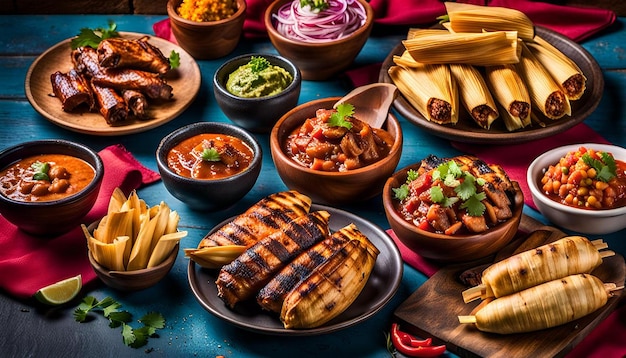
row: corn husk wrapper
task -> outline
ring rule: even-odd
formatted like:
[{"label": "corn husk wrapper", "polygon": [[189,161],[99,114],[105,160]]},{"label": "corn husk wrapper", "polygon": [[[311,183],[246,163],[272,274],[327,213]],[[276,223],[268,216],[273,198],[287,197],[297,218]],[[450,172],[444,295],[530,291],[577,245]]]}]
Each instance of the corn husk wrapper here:
[{"label": "corn husk wrapper", "polygon": [[554,46],[537,35],[534,43],[526,43],[526,45],[537,59],[546,69],[560,86],[563,91],[570,100],[576,100],[581,98],[586,88],[586,78],[580,68],[570,59]]},{"label": "corn husk wrapper", "polygon": [[196,249],[184,249],[185,255],[191,259],[202,267],[212,269],[221,268],[221,267],[230,263],[242,254],[247,248],[245,245],[223,245],[221,246],[216,246],[204,247]]},{"label": "corn husk wrapper", "polygon": [[548,118],[555,120],[559,119],[566,115],[571,115],[571,108],[569,100],[559,85],[552,77],[546,69],[524,44],[522,44],[523,51],[520,63],[516,65],[520,73],[522,78],[528,87],[533,107],[541,112]]},{"label": "corn husk wrapper", "polygon": [[398,64],[389,68],[388,72],[390,77],[403,95],[411,104],[414,108],[420,112],[425,119],[440,124],[456,124],[458,121],[458,90],[455,82],[447,65],[442,65],[418,64],[413,67],[409,67]]},{"label": "corn husk wrapper", "polygon": [[449,26],[451,31],[459,33],[464,32],[472,33],[502,31],[516,31],[518,37],[524,40],[532,40],[535,34],[534,28],[534,24],[523,12],[510,8],[490,6],[484,6],[451,2],[444,2],[449,19]]},{"label": "corn husk wrapper", "polygon": [[187,235],[187,231],[179,231],[167,234],[160,237],[151,254],[148,262],[146,266],[148,268],[157,266],[165,260],[169,256],[179,243],[180,240]]},{"label": "corn husk wrapper", "polygon": [[532,105],[530,95],[526,86],[514,65],[502,65],[485,67],[485,78],[493,96],[502,108],[500,114],[508,131],[514,131],[525,127],[531,124],[530,116]]},{"label": "corn husk wrapper", "polygon": [[483,77],[476,67],[470,65],[460,64],[450,64],[449,66],[458,86],[461,101],[474,121],[480,126],[485,129],[489,129],[494,120],[498,118],[499,114],[494,100]]},{"label": "corn husk wrapper", "polygon": [[428,64],[467,64],[481,66],[518,63],[520,59],[521,50],[518,45],[520,41],[514,31],[509,32],[505,31],[477,33],[451,33],[442,29],[435,33],[430,29],[422,30],[414,29],[411,33],[411,38],[403,41],[404,47],[417,62]]}]

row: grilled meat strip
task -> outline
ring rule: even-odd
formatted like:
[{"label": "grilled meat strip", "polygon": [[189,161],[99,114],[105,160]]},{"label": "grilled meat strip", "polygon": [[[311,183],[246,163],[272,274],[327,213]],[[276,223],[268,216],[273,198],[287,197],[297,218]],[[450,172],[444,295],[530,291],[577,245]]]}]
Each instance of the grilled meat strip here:
[{"label": "grilled meat strip", "polygon": [[71,57],[74,67],[76,70],[90,78],[96,75],[100,75],[103,71],[99,64],[97,52],[93,48],[89,47],[82,47],[72,50]]},{"label": "grilled meat strip", "polygon": [[127,120],[128,114],[128,108],[123,98],[113,89],[106,87],[99,86],[95,84],[91,83],[92,90],[99,106],[99,111],[109,125],[110,125]]},{"label": "grilled meat strip", "polygon": [[263,238],[284,227],[291,221],[308,213],[311,206],[311,199],[301,193],[294,191],[285,191],[269,195],[250,207],[247,211],[241,214],[214,232],[204,237],[199,244],[198,248],[213,246],[234,245],[239,245],[250,246]]},{"label": "grilled meat strip", "polygon": [[136,90],[141,92],[150,98],[167,100],[172,97],[172,87],[167,84],[165,80],[155,73],[132,69],[104,68],[102,72],[93,76],[92,81],[96,84],[101,86],[114,88],[118,90]]},{"label": "grilled meat strip", "polygon": [[132,113],[138,118],[142,119],[146,119],[147,115],[146,111],[148,107],[148,102],[145,96],[141,92],[133,90],[122,90],[122,96],[127,106]]},{"label": "grilled meat strip", "polygon": [[93,95],[89,85],[86,79],[74,69],[72,69],[67,73],[63,73],[59,71],[52,74],[50,78],[54,95],[61,101],[63,110],[66,112],[71,112],[77,107],[82,104],[86,104],[90,110],[93,108],[94,102]]},{"label": "grilled meat strip", "polygon": [[280,313],[284,299],[291,290],[302,280],[306,277],[318,266],[324,262],[354,237],[363,235],[353,223],[334,233],[328,238],[320,242],[301,254],[286,266],[263,287],[256,296],[257,302],[263,309]]},{"label": "grilled meat strip", "polygon": [[131,68],[164,74],[168,72],[171,68],[169,59],[165,57],[159,49],[148,42],[148,37],[143,37],[139,39],[132,40],[121,38],[109,38],[101,41],[97,49],[99,63],[102,67],[115,68]]},{"label": "grilled meat strip", "polygon": [[248,249],[230,264],[223,266],[219,273],[216,283],[218,295],[231,309],[239,302],[254,297],[258,292],[273,276],[298,255],[317,243],[329,236],[328,220],[331,215],[325,211],[318,211],[298,218],[290,222],[287,226],[271,235],[262,239]]}]

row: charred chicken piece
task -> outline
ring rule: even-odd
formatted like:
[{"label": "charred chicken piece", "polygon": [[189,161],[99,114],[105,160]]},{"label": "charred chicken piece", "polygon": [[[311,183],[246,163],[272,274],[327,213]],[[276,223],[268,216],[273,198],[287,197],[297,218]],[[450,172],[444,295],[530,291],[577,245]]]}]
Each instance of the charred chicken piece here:
[{"label": "charred chicken piece", "polygon": [[167,100],[172,97],[172,87],[167,84],[165,80],[155,73],[131,69],[118,69],[106,68],[99,74],[95,74],[92,79],[93,83],[101,86],[114,88],[118,90],[136,90],[141,92],[150,98]]},{"label": "charred chicken piece", "polygon": [[139,39],[132,40],[121,38],[111,38],[103,40],[98,46],[97,51],[100,66],[107,68],[130,68],[165,74],[171,69],[169,59],[165,57],[159,49],[148,42],[148,37],[143,37]]},{"label": "charred chicken piece", "polygon": [[86,104],[89,109],[93,108],[94,102],[92,92],[86,79],[75,70],[71,69],[68,73],[63,73],[59,71],[52,74],[50,78],[54,95],[61,101],[63,110],[66,112],[70,112],[82,104]]},{"label": "charred chicken piece", "polygon": [[149,118],[146,111],[148,107],[148,102],[145,96],[141,92],[133,90],[125,90],[122,92],[122,96],[128,108],[137,118],[144,119]]},{"label": "charred chicken piece", "polygon": [[128,109],[124,100],[115,90],[107,87],[104,87],[91,83],[93,92],[98,103],[100,112],[109,126],[126,120],[128,116]]}]

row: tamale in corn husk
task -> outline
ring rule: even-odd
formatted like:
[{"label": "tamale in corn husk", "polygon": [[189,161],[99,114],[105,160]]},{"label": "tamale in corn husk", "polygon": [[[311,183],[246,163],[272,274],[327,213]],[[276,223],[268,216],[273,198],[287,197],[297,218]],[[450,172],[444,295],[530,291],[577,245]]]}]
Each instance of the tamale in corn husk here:
[{"label": "tamale in corn husk", "polygon": [[538,110],[548,118],[555,120],[559,119],[566,115],[571,115],[571,108],[569,100],[561,88],[546,69],[524,44],[522,42],[522,57],[519,64],[516,65],[524,82],[528,86],[533,108]]},{"label": "tamale in corn husk", "polygon": [[427,120],[440,124],[456,124],[458,120],[458,92],[456,84],[447,65],[432,64],[422,64],[416,63],[416,67],[406,67],[402,65],[391,66],[388,71],[390,77],[403,95]]},{"label": "tamale in corn husk", "polygon": [[520,60],[521,49],[519,48],[517,32],[511,31],[486,32],[482,33],[453,33],[443,30],[437,33],[430,29],[420,30],[416,29],[411,32],[411,38],[403,41],[403,45],[413,58],[418,62],[430,64],[448,64],[452,63],[482,66],[516,63]]},{"label": "tamale in corn husk", "polygon": [[552,76],[557,83],[559,84],[569,100],[576,100],[581,98],[586,88],[586,78],[580,68],[569,58],[554,46],[537,35],[534,43],[530,42],[526,43],[527,46],[533,54]]},{"label": "tamale in corn husk", "polygon": [[476,67],[464,64],[450,64],[449,66],[458,86],[459,94],[462,103],[474,121],[481,127],[485,129],[489,129],[494,120],[498,118],[499,114],[494,100],[483,77]]},{"label": "tamale in corn husk", "polygon": [[500,31],[516,31],[518,37],[524,40],[532,40],[535,34],[533,22],[522,12],[517,10],[503,7],[473,5],[454,2],[444,2],[449,19],[449,26],[451,31],[459,33],[464,32],[474,33]]},{"label": "tamale in corn husk", "polygon": [[526,127],[531,123],[530,115],[531,109],[531,99],[527,88],[517,71],[515,65],[501,65],[499,66],[491,66],[485,67],[485,78],[493,96],[503,109],[500,114],[508,131],[512,131]]}]

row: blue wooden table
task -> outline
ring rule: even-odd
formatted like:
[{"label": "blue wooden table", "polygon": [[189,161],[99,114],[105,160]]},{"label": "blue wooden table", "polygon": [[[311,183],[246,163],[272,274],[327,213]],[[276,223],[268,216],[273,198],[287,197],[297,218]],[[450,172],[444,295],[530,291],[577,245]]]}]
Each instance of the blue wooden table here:
[{"label": "blue wooden table", "polygon": [[[378,313],[363,323],[335,333],[310,337],[278,337],[244,331],[220,320],[204,310],[198,303],[190,290],[187,278],[187,261],[181,252],[175,266],[167,277],[155,287],[140,292],[125,294],[97,285],[88,294],[101,298],[112,296],[137,317],[151,311],[162,312],[168,325],[142,349],[134,349],[124,346],[118,329],[110,329],[103,318],[84,324],[75,323],[72,316],[73,307],[45,310],[0,293],[0,351],[3,356],[187,356],[210,357],[221,355],[228,357],[388,357],[384,334],[389,328],[394,309],[400,304],[428,278],[405,264],[401,286],[394,298]],[[202,75],[201,90],[195,102],[178,118],[162,126],[142,133],[116,137],[101,137],[75,133],[52,124],[34,110],[24,94],[24,78],[34,59],[51,46],[75,35],[84,27],[103,27],[111,20],[118,24],[118,30],[152,34],[152,25],[164,16],[117,15],[113,16],[90,15],[70,16],[4,16],[0,18],[0,149],[25,141],[49,138],[62,138],[84,143],[97,150],[118,142],[128,148],[146,167],[156,170],[155,150],[161,138],[177,128],[198,121],[229,122],[216,105],[212,92],[211,81],[214,72],[224,60],[198,61]],[[621,18],[614,28],[584,42],[582,46],[594,56],[602,68],[605,79],[605,92],[598,108],[585,122],[611,142],[626,147],[626,33],[623,29],[625,19]],[[270,156],[267,135],[257,135],[266,154],[260,178],[250,193],[233,208],[215,213],[193,212],[169,194],[160,182],[141,189],[138,194],[151,205],[164,201],[181,214],[181,228],[190,232],[180,247],[195,247],[201,238],[217,223],[240,212],[266,195],[286,188],[276,173]],[[432,153],[442,156],[451,156],[459,154],[448,141],[428,134],[400,117],[404,133],[403,155],[398,168],[411,164]],[[380,63],[406,34],[402,31],[395,33],[373,34],[356,60],[354,67]],[[300,104],[321,97],[341,96],[351,89],[347,79],[340,77],[322,82],[303,82]],[[364,204],[341,207],[388,229],[380,197],[376,197]],[[277,53],[268,40],[242,41],[229,57],[252,52]],[[611,249],[626,255],[626,230],[604,236]],[[525,213],[545,223],[538,213],[527,207]]]}]

